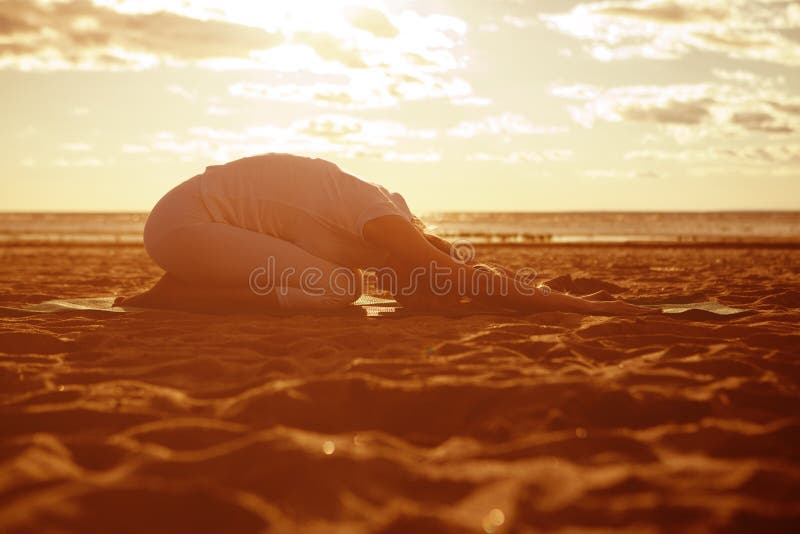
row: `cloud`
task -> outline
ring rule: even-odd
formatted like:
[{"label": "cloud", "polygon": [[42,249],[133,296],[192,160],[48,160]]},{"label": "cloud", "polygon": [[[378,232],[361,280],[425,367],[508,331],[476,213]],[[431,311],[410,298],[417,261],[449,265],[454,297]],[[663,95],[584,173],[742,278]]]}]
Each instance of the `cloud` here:
[{"label": "cloud", "polygon": [[94,69],[142,68],[170,61],[193,61],[208,58],[247,56],[250,51],[269,48],[279,43],[281,39],[279,35],[262,29],[218,20],[202,20],[168,12],[138,13],[123,13],[82,0],[47,3],[10,0],[0,3],[0,66],[16,66],[22,68],[60,69],[71,68]]},{"label": "cloud", "polygon": [[361,6],[354,6],[346,9],[345,14],[353,27],[364,30],[369,32],[377,37],[388,38],[396,37],[399,33],[398,29],[389,19],[386,14],[377,9]]},{"label": "cloud", "polygon": [[710,158],[710,151],[695,151],[685,150],[675,151],[646,149],[648,150],[635,150],[629,151],[624,154],[624,160],[631,160],[676,161],[685,162]]},{"label": "cloud", "polygon": [[366,68],[367,66],[361,51],[350,44],[332,35],[324,33],[298,33],[293,38],[293,42],[304,44],[308,46],[314,50],[318,56],[325,60],[336,62],[350,68]]},{"label": "cloud", "polygon": [[224,106],[214,105],[210,105],[206,107],[206,114],[214,116],[228,116],[233,114],[233,111],[229,108]]},{"label": "cloud", "polygon": [[770,77],[759,75],[752,72],[739,69],[735,70],[730,70],[715,68],[711,71],[715,78],[729,82],[736,83],[758,89],[771,89],[785,85],[786,79],[781,75]]},{"label": "cloud", "polygon": [[149,153],[152,149],[148,146],[140,144],[125,144],[121,147],[121,151],[126,154],[140,154]]},{"label": "cloud", "polygon": [[513,28],[520,29],[526,29],[534,26],[538,26],[541,22],[537,19],[527,18],[523,18],[510,15],[504,15],[502,18],[502,22],[506,25]]},{"label": "cloud", "polygon": [[[794,143],[795,144],[776,145],[754,146],[746,147],[742,149],[724,149],[719,151],[719,154],[735,160],[770,164],[779,163],[800,163],[800,144]],[[798,174],[797,167],[795,167],[795,174]]]},{"label": "cloud", "polygon": [[[266,73],[259,82],[237,82],[228,89],[233,96],[299,103],[340,110],[392,107],[404,102],[446,98],[455,105],[486,105],[490,101],[474,94],[471,84],[455,73],[465,68],[467,57],[456,50],[464,44],[468,25],[457,17],[435,14],[421,14],[409,9],[397,12],[379,9],[356,0],[319,4],[312,14],[303,2],[228,2],[165,0],[156,3],[131,0],[66,0],[50,1],[7,0],[0,3],[0,68],[30,70],[138,70],[169,66],[193,66],[217,71],[236,70],[259,70]],[[190,100],[197,100],[197,95],[175,84],[166,90]],[[222,112],[221,106],[214,106],[212,113]]]},{"label": "cloud", "polygon": [[[304,3],[230,1],[222,4],[208,0],[144,2],[133,0],[64,0],[52,1],[0,0],[0,69],[41,70],[138,70],[169,66],[191,66],[218,71],[237,70],[263,71],[259,81],[239,81],[229,86],[230,96],[302,104],[342,111],[395,107],[407,101],[446,100],[457,106],[485,106],[491,100],[474,94],[472,85],[457,73],[466,67],[466,57],[456,49],[464,45],[468,24],[457,17],[437,14],[421,14],[409,9],[393,12],[354,0],[318,4],[312,13]],[[201,105],[203,100],[196,92],[178,85],[169,85],[166,91]],[[228,115],[232,110],[219,102],[205,104],[205,114]]]},{"label": "cloud", "polygon": [[435,130],[413,129],[397,121],[371,120],[336,114],[327,114],[310,118],[297,120],[286,126],[271,125],[250,127],[239,130],[223,129],[204,126],[191,128],[182,134],[166,131],[153,134],[148,142],[122,145],[120,151],[127,154],[163,153],[187,161],[212,161],[223,162],[250,155],[268,152],[285,152],[310,155],[331,154],[344,158],[362,157],[395,161],[438,161],[442,156],[430,146],[422,150],[398,148],[401,140],[406,147],[408,142],[429,145],[438,134]]},{"label": "cloud", "polygon": [[800,28],[800,9],[791,2],[764,0],[695,0],[691,2],[685,0],[625,1],[582,3],[565,13],[541,15],[541,19],[552,29],[579,39],[588,43],[588,52],[601,61],[621,60],[633,58],[676,59],[685,56],[694,50],[719,53],[735,59],[747,59],[789,65],[800,65],[800,43],[786,37],[781,31]]},{"label": "cloud", "polygon": [[471,138],[481,135],[504,136],[519,135],[550,135],[564,133],[569,129],[563,126],[548,126],[536,125],[532,123],[522,115],[511,113],[506,113],[499,115],[489,116],[479,121],[463,121],[448,131],[448,135],[452,137]]},{"label": "cloud", "polygon": [[403,152],[389,151],[382,154],[382,159],[389,161],[409,163],[427,163],[438,162],[442,160],[442,156],[440,152],[431,150],[427,151],[421,152]]},{"label": "cloud", "polygon": [[442,15],[421,15],[410,10],[392,14],[352,1],[319,5],[311,14],[307,4],[274,2],[228,2],[221,4],[203,0],[189,3],[177,0],[166,0],[156,3],[127,0],[66,0],[39,2],[24,0],[0,1],[0,68],[51,70],[81,69],[104,70],[140,69],[189,64],[216,70],[265,69],[274,72],[312,71],[341,74],[353,69],[369,68],[396,73],[435,73],[463,67],[463,60],[452,52],[462,42],[468,26],[460,19]]},{"label": "cloud", "polygon": [[690,141],[702,138],[734,136],[749,133],[785,135],[800,129],[800,101],[785,90],[783,78],[766,78],[742,72],[714,71],[718,78],[735,81],[735,83],[721,83],[715,82],[692,84],[624,86],[608,88],[581,84],[551,87],[551,94],[580,104],[566,107],[575,122],[589,128],[599,120],[607,122],[639,122],[659,125],[681,142]]},{"label": "cloud", "polygon": [[295,122],[293,126],[294,131],[300,134],[323,138],[334,142],[355,143],[367,146],[395,146],[398,139],[424,139],[428,140],[436,138],[439,133],[435,130],[426,129],[418,130],[412,129],[400,122],[381,120],[367,120],[344,115],[329,114]]},{"label": "cloud", "polygon": [[713,104],[713,100],[707,99],[689,101],[669,100],[663,103],[653,102],[638,104],[633,103],[619,108],[619,114],[623,119],[642,122],[652,122],[666,124],[699,124],[710,116],[709,106]]},{"label": "cloud", "polygon": [[779,123],[771,114],[763,112],[737,112],[732,115],[731,122],[742,127],[747,130],[771,133],[790,133],[795,130],[788,125]]},{"label": "cloud", "polygon": [[75,152],[88,152],[93,150],[93,145],[83,142],[69,142],[67,143],[62,143],[61,148],[66,151]]},{"label": "cloud", "polygon": [[577,84],[570,86],[555,86],[551,88],[551,93],[558,97],[585,102],[582,107],[570,106],[569,109],[575,121],[587,127],[592,126],[597,119],[613,122],[629,121],[665,124],[692,125],[699,124],[711,116],[711,107],[716,104],[708,85],[634,86],[625,86],[606,89],[594,86]]},{"label": "cloud", "polygon": [[485,107],[491,105],[493,101],[491,98],[474,96],[464,96],[462,97],[455,97],[450,99],[451,104],[455,106],[470,107]]},{"label": "cloud", "polygon": [[800,43],[788,39],[778,32],[764,31],[741,31],[723,28],[705,32],[696,32],[687,38],[687,42],[691,43],[696,49],[719,52],[736,59],[747,59],[794,66],[800,65]]},{"label": "cloud", "polygon": [[716,6],[702,6],[672,2],[643,2],[634,4],[610,4],[603,7],[598,7],[594,12],[598,14],[611,17],[630,18],[672,24],[680,24],[696,22],[712,22],[727,19],[729,11]]},{"label": "cloud", "polygon": [[95,157],[84,157],[82,158],[77,158],[71,159],[63,158],[59,158],[52,160],[51,165],[57,167],[99,167],[113,164],[115,160],[112,158],[107,158],[103,159]]},{"label": "cloud", "polygon": [[[245,82],[238,82],[229,86],[228,91],[232,96],[287,102],[313,104],[320,107],[347,110],[392,107],[402,102],[437,99],[448,99],[458,105],[473,104],[472,86],[462,78],[422,73],[410,74],[396,74],[379,70],[370,69],[357,72],[348,73],[344,82],[315,82],[272,84]],[[475,99],[474,104],[484,104],[483,100]]]},{"label": "cloud", "polygon": [[709,165],[719,161],[744,163],[762,166],[770,166],[774,164],[787,164],[800,162],[800,144],[794,143],[787,144],[765,145],[758,144],[732,147],[707,147],[696,150],[635,150],[627,152],[624,156],[625,160],[673,161],[698,165]]},{"label": "cloud", "polygon": [[228,91],[233,96],[276,101],[304,103],[313,103],[325,107],[332,107],[347,108],[355,106],[356,100],[365,107],[372,107],[376,105],[375,101],[370,105],[369,91],[364,91],[364,88],[351,87],[342,84],[318,83],[300,85],[296,84],[284,84],[276,85],[248,82],[239,82],[229,86]]},{"label": "cloud", "polygon": [[650,179],[662,177],[664,173],[650,169],[646,170],[606,168],[599,168],[595,169],[587,169],[581,172],[582,176],[593,179],[621,179],[625,180],[638,179]]},{"label": "cloud", "polygon": [[308,121],[300,128],[299,133],[335,140],[341,139],[362,134],[364,128],[363,123],[356,119],[342,116],[329,116],[312,119]]},{"label": "cloud", "polygon": [[797,103],[789,102],[785,102],[767,101],[767,104],[774,108],[776,110],[789,114],[800,115],[800,101],[794,101]]},{"label": "cloud", "polygon": [[192,92],[181,86],[176,84],[171,84],[166,87],[167,92],[181,97],[188,100],[195,100],[197,97],[196,93]]},{"label": "cloud", "polygon": [[548,162],[561,162],[573,159],[574,151],[567,149],[551,149],[542,151],[517,151],[499,154],[495,153],[479,152],[467,154],[466,160],[476,162],[498,162],[506,164],[513,164],[525,162],[539,163]]}]

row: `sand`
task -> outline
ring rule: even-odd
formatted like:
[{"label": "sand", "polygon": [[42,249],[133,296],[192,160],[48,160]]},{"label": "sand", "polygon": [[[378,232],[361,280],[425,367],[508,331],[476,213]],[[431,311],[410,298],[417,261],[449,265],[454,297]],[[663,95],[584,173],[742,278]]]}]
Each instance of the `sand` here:
[{"label": "sand", "polygon": [[[0,318],[0,532],[567,532],[774,532],[794,530],[800,523],[800,333],[800,250],[542,246],[484,249],[483,258],[540,269],[542,280],[569,273],[574,292],[603,286],[618,296],[645,302],[691,302],[712,299],[756,312],[746,316],[702,321],[664,317],[620,318],[545,312],[524,316],[481,315],[454,319],[432,316],[368,319],[355,316],[218,316],[159,311],[115,314],[81,311]],[[133,294],[161,275],[140,247],[0,247],[0,306],[20,306],[56,298]]]}]

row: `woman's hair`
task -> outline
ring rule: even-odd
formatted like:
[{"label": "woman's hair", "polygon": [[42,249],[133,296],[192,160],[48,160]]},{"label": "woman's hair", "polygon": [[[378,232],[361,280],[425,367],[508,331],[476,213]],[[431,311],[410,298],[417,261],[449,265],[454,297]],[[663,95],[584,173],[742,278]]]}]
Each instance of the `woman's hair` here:
[{"label": "woman's hair", "polygon": [[433,227],[428,225],[418,217],[412,215],[411,224],[419,231],[420,231],[429,243],[442,252],[452,256],[454,252],[453,244],[450,242],[432,233]]},{"label": "woman's hair", "polygon": [[428,227],[419,217],[412,215],[410,221],[413,226],[418,230],[424,234],[425,234],[428,229]]}]

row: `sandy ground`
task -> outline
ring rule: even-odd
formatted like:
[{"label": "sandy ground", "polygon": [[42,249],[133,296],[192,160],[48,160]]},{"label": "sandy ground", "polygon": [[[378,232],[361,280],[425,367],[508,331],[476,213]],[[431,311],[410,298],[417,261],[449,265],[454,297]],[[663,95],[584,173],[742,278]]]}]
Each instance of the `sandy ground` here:
[{"label": "sandy ground", "polygon": [[[800,250],[599,248],[489,248],[484,258],[537,268],[544,279],[567,273],[622,285],[619,296],[654,301],[693,301],[711,298],[758,312],[743,318],[701,322],[659,317],[618,318],[546,313],[515,317],[485,315],[455,319],[427,316],[406,318],[218,316],[165,312],[118,314],[84,311],[0,319],[0,532],[347,532],[775,532],[796,530],[800,520],[800,333]],[[161,273],[137,247],[0,248],[0,306],[15,306],[60,297],[130,294],[148,285]]]}]

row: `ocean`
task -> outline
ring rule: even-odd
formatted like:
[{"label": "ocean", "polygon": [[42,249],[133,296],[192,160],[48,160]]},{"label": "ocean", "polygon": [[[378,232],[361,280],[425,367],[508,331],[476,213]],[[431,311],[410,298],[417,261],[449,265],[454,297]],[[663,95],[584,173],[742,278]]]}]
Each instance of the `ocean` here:
[{"label": "ocean", "polygon": [[[480,244],[657,243],[751,243],[800,242],[800,212],[747,211],[743,212],[550,212],[546,213],[476,212],[449,212],[424,214],[422,218],[434,232],[444,237],[464,239]],[[0,245],[50,244],[140,245],[146,213],[0,213]]]}]

